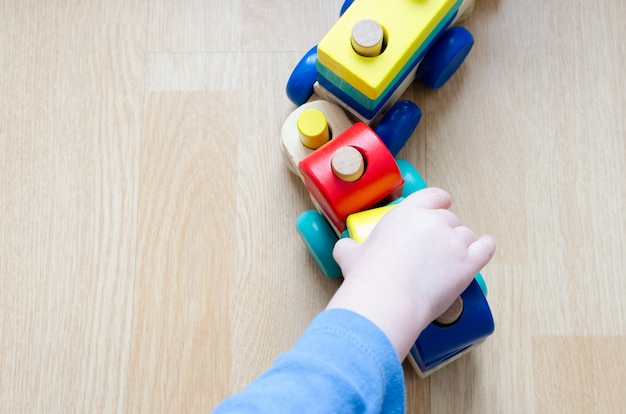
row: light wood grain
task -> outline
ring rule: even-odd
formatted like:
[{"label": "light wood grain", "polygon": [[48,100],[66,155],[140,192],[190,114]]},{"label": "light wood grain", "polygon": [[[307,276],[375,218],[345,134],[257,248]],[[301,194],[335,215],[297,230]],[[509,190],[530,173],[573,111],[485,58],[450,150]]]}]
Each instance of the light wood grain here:
[{"label": "light wood grain", "polygon": [[580,337],[574,336],[535,336],[532,341],[535,404],[537,413],[568,412],[602,413],[607,412],[616,413],[624,411],[624,382],[626,378],[624,371],[626,364],[626,338],[591,336]]},{"label": "light wood grain", "polygon": [[[0,413],[135,412],[206,412],[228,395],[242,388],[291,345],[339,285],[323,278],[298,238],[293,223],[300,212],[313,207],[301,181],[286,168],[280,142],[282,124],[294,108],[285,95],[285,82],[300,57],[320,39],[337,17],[342,1],[152,1],[64,2],[0,1],[0,370]],[[507,0],[480,0],[464,25],[475,35],[475,47],[458,73],[442,88],[433,92],[415,84],[404,94],[422,108],[423,120],[400,155],[413,163],[431,185],[445,187],[454,197],[453,209],[472,229],[493,234],[498,244],[497,256],[484,271],[497,332],[476,350],[423,381],[405,364],[409,413],[622,413],[626,404],[626,279],[626,84],[625,3],[611,0],[526,3]]]}]

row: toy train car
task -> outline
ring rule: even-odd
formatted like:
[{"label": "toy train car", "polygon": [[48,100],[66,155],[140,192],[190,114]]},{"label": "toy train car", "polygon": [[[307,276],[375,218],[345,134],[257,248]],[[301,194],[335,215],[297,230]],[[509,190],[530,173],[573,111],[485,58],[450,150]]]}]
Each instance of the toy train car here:
[{"label": "toy train car", "polygon": [[[315,94],[324,99],[339,104],[354,118],[374,127],[385,113],[391,109],[412,82],[417,78],[428,87],[439,88],[452,76],[470,52],[474,41],[470,32],[455,24],[470,14],[475,0],[388,0],[349,0],[344,3],[339,19],[318,44],[309,51],[295,67],[287,83],[287,95],[295,105],[302,105]],[[420,109],[414,104],[410,108],[405,103],[405,111],[411,111],[413,123],[409,129],[415,129],[421,117]],[[398,142],[392,147],[388,146],[393,154],[397,153],[405,142]]]}]

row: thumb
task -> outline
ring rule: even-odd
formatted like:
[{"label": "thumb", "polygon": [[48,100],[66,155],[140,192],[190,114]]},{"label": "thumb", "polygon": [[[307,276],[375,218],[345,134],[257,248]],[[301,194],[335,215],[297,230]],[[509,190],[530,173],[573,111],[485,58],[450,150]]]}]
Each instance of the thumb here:
[{"label": "thumb", "polygon": [[335,260],[342,270],[344,277],[347,274],[349,269],[355,261],[358,250],[360,246],[357,242],[352,239],[348,238],[341,238],[335,245],[333,251],[333,256]]}]

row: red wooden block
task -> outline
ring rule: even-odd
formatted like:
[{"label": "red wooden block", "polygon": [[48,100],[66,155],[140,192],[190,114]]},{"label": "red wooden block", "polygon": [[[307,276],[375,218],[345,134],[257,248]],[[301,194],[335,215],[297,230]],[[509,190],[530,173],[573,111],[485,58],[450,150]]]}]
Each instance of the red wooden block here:
[{"label": "red wooden block", "polygon": [[[348,129],[303,159],[298,164],[308,191],[317,202],[324,213],[339,232],[344,231],[346,227],[345,222],[348,215],[370,208],[382,203],[387,203],[401,196],[404,181],[400,171],[392,155],[372,129],[363,123],[357,122]],[[362,154],[365,164],[365,169],[362,176],[355,181],[351,182],[340,180],[334,173],[331,166],[331,160],[334,152],[345,146],[355,147]]]}]

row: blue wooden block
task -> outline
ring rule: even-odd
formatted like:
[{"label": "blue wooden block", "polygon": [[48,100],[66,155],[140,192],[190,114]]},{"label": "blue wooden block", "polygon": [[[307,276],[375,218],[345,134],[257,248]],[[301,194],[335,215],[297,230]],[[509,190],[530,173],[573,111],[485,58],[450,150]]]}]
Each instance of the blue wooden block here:
[{"label": "blue wooden block", "polygon": [[429,325],[421,334],[410,351],[410,360],[420,375],[425,376],[464,354],[485,339],[494,332],[494,322],[492,314],[486,299],[477,281],[475,279],[461,295],[463,302],[463,312],[458,320],[450,326],[442,326],[434,322]]}]

